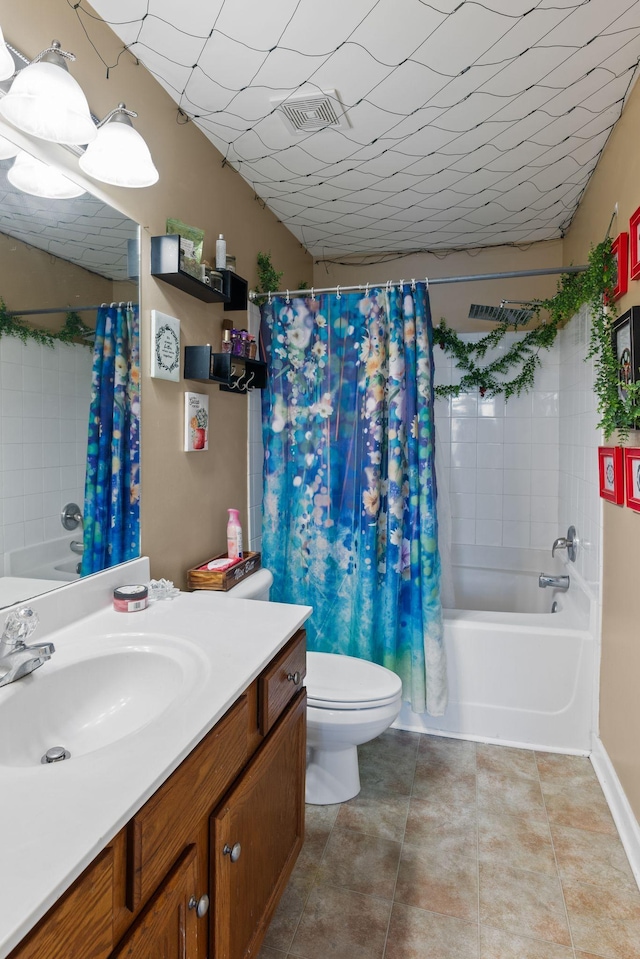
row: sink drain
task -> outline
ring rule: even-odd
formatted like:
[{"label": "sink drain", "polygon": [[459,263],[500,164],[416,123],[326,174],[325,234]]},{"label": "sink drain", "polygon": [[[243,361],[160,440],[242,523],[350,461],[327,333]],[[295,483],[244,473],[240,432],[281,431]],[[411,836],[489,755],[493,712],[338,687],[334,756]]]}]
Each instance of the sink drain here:
[{"label": "sink drain", "polygon": [[55,746],[48,749],[46,753],[42,756],[41,761],[42,764],[56,763],[67,759],[71,756],[70,752],[62,746]]}]

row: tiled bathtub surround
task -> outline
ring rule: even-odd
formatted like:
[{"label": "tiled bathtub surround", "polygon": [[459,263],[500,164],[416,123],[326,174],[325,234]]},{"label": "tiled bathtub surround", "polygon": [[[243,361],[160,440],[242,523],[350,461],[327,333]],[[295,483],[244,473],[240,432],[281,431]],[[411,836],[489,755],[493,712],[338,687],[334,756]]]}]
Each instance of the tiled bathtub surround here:
[{"label": "tiled bathtub surround", "polygon": [[[480,396],[477,391],[448,399],[437,399],[435,406],[439,485],[448,491],[451,511],[451,539],[453,545],[549,550],[556,537],[565,534],[569,525],[576,525],[582,543],[575,569],[598,591],[601,529],[601,510],[598,496],[597,447],[601,441],[596,425],[593,361],[585,362],[589,335],[589,316],[584,309],[560,333],[552,350],[541,352],[542,367],[537,371],[532,392],[511,398]],[[438,348],[434,353],[436,384],[452,383],[459,374],[448,357]],[[510,333],[504,338],[503,349],[525,334]],[[463,340],[478,340],[483,334],[463,334]]]},{"label": "tiled bathtub surround", "polygon": [[83,503],[92,356],[91,348],[78,345],[56,344],[52,349],[29,341],[24,344],[14,337],[3,337],[0,341],[0,466],[2,473],[0,488],[0,556],[17,549],[57,538],[64,534],[60,519],[61,508],[69,502]]},{"label": "tiled bathtub surround", "polygon": [[440,738],[392,729],[360,750],[361,794],[340,806],[307,807],[306,839],[301,856],[267,934],[259,959],[522,959],[636,959],[640,954],[640,895],[589,759]]}]

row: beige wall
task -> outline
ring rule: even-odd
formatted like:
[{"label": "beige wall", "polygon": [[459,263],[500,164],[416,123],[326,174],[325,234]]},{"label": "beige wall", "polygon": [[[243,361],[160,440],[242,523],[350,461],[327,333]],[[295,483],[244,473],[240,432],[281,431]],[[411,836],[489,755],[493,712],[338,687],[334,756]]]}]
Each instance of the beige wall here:
[{"label": "beige wall", "polygon": [[[640,566],[640,515],[626,508],[604,503],[602,655],[600,700],[600,735],[636,815],[640,820],[640,697],[637,692],[640,676],[640,631],[637,602]],[[604,239],[616,203],[619,209],[611,228],[612,237],[628,229],[629,218],[640,204],[640,156],[637,146],[640,123],[640,86],[637,85],[602,155],[565,240],[565,263],[583,260],[591,247]],[[629,293],[618,302],[620,313],[640,303],[640,282],[629,281]],[[627,445],[640,446],[640,433],[631,433]]]},{"label": "beige wall", "polygon": [[[341,265],[321,260],[314,262],[314,285],[319,288],[339,285],[354,285],[412,278],[420,279],[539,269],[562,266],[562,240],[553,240],[521,247],[503,246],[466,251],[451,251],[438,254],[415,254],[375,265]],[[471,303],[498,306],[502,299],[517,300],[542,299],[553,295],[557,288],[558,276],[550,276],[436,285],[429,287],[433,322],[438,323],[443,316],[449,325],[460,332],[476,330],[490,331],[491,324],[467,319]]]},{"label": "beige wall", "polygon": [[[142,549],[151,559],[153,577],[167,577],[184,586],[184,570],[225,548],[226,507],[236,506],[246,513],[246,398],[220,392],[216,386],[183,381],[177,384],[148,378],[150,309],[156,308],[181,319],[182,344],[219,343],[223,306],[206,304],[148,276],[150,236],[164,233],[167,216],[176,217],[205,231],[204,257],[213,259],[217,234],[224,233],[229,254],[237,255],[237,271],[254,285],[257,251],[271,251],[275,267],[286,272],[282,280],[290,286],[312,278],[312,262],[299,243],[254,197],[254,193],[230,167],[222,167],[222,157],[192,123],[177,123],[176,106],[148,72],[125,52],[106,80],[106,70],[88,40],[72,6],[60,0],[26,0],[3,8],[2,23],[5,39],[32,58],[55,37],[78,57],[70,70],[83,87],[93,113],[102,117],[122,100],[140,115],[135,125],[147,141],[160,174],[159,184],[144,190],[126,190],[100,185],[103,197],[142,226],[141,312],[142,322]],[[211,425],[209,451],[189,454],[183,452],[183,391],[209,392]],[[123,46],[107,26],[81,13],[90,37],[105,62],[114,64]],[[244,313],[230,316],[246,325]],[[73,166],[75,161],[63,156],[61,162]]]}]

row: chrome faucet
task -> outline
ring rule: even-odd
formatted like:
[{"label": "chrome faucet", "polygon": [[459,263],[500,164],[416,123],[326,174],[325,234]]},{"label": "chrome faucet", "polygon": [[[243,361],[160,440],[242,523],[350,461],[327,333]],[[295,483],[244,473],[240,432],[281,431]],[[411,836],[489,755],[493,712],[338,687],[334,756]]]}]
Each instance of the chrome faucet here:
[{"label": "chrome faucet", "polygon": [[52,643],[46,643],[27,645],[26,641],[38,625],[38,615],[29,607],[22,607],[8,615],[0,641],[0,687],[11,683],[32,672],[51,658],[56,649]]},{"label": "chrome faucet", "polygon": [[569,589],[570,583],[570,579],[569,575],[554,575],[541,573],[539,576],[539,588],[551,587],[565,591]]},{"label": "chrome faucet", "polygon": [[566,549],[569,560],[575,562],[577,553],[578,541],[575,526],[570,526],[565,537],[558,537],[554,542],[552,548],[552,557],[554,557],[556,549]]}]

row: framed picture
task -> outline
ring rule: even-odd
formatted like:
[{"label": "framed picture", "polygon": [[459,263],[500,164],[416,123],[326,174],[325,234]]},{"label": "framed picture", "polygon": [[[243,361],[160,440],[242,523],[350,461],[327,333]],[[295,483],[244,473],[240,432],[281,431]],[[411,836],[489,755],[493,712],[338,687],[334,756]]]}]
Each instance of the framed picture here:
[{"label": "framed picture", "polygon": [[180,381],[180,321],[175,318],[156,310],[151,310],[151,346],[150,355],[151,361],[150,376],[176,382]]},{"label": "framed picture", "polygon": [[626,293],[628,288],[628,248],[629,234],[626,232],[621,232],[612,243],[612,252],[614,257],[615,267],[615,278],[616,280],[613,291],[613,299],[616,300]]},{"label": "framed picture", "polygon": [[635,280],[640,278],[640,208],[639,206],[630,219],[629,224],[630,269],[630,278]]},{"label": "framed picture", "polygon": [[626,489],[626,505],[636,511],[640,511],[640,448],[624,448],[625,473]]},{"label": "framed picture", "polygon": [[624,480],[623,451],[621,447],[598,447],[599,485],[600,497],[617,505],[624,504]]},{"label": "framed picture", "polygon": [[620,374],[619,379],[619,391],[621,399],[626,399],[625,384],[634,383],[640,380],[640,307],[636,306],[626,312],[612,323],[612,347],[618,362]]},{"label": "framed picture", "polygon": [[184,396],[185,400],[184,445],[184,451],[195,451],[208,450],[208,406],[209,398],[208,394],[201,394],[189,392],[185,392]]}]

